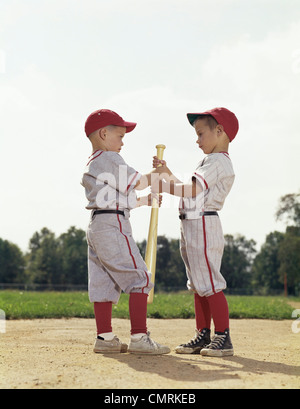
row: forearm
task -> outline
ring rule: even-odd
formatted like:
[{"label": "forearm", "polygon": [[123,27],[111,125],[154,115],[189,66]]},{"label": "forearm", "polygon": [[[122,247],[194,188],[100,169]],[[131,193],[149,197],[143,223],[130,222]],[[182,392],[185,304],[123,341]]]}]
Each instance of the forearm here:
[{"label": "forearm", "polygon": [[167,182],[182,183],[172,172],[168,167],[165,160],[161,160],[156,156],[154,156],[153,159],[153,166],[160,175],[161,180],[162,179],[165,179]]},{"label": "forearm", "polygon": [[169,194],[177,197],[186,198],[193,198],[197,196],[198,194],[202,192],[202,189],[198,184],[194,183],[190,184],[176,183],[173,180],[169,183],[165,182],[161,182],[160,187],[160,191],[163,193],[169,193]]},{"label": "forearm", "polygon": [[159,173],[156,171],[158,170],[155,170],[151,172],[142,176],[138,182],[135,187],[135,189],[139,191],[142,190],[146,189],[149,186],[156,180],[159,178]]},{"label": "forearm", "polygon": [[[160,174],[160,178],[166,179],[165,180],[166,182],[171,183],[181,184],[183,182],[177,178],[168,167],[167,168],[166,166],[162,168]],[[157,168],[158,170],[161,168]]]},{"label": "forearm", "polygon": [[160,207],[162,203],[162,196],[160,195],[150,193],[149,195],[138,198],[136,204],[136,208],[144,206],[152,206],[152,203],[154,198],[156,199]]}]

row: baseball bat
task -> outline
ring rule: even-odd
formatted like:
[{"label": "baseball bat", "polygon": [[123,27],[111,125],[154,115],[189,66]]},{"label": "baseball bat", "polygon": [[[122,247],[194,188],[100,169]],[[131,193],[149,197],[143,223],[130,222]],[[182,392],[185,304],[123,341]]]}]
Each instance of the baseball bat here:
[{"label": "baseball bat", "polygon": [[[156,262],[157,250],[157,230],[158,222],[159,204],[156,198],[153,198],[152,203],[150,222],[145,257],[145,262],[149,271],[152,273],[151,282],[155,285]],[[156,145],[157,152],[157,156],[161,161],[163,158],[163,154],[166,147],[165,145]],[[148,304],[151,304],[153,302],[154,294],[154,286],[150,292],[148,298]]]}]

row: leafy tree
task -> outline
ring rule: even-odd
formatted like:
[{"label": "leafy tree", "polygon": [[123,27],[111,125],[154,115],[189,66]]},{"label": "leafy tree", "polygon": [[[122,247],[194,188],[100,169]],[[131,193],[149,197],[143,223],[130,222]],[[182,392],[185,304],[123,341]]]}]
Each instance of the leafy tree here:
[{"label": "leafy tree", "polygon": [[78,229],[72,225],[67,232],[61,235],[58,239],[59,245],[59,250],[61,263],[61,269],[64,283],[69,284],[85,284],[87,281],[87,249],[86,234],[82,229]]},{"label": "leafy tree", "polygon": [[264,293],[268,293],[272,290],[282,290],[283,287],[280,281],[279,272],[280,265],[279,252],[280,247],[284,239],[285,234],[277,231],[275,231],[266,236],[266,240],[261,249],[258,255],[255,257],[253,265],[253,287],[258,288],[264,289]]},{"label": "leafy tree", "polygon": [[[186,284],[186,280],[185,267],[180,255],[179,246],[179,239],[169,239],[164,236],[157,236],[157,252],[156,273],[156,277],[155,281],[156,289],[163,289],[165,290],[169,288],[178,289],[185,288]],[[137,244],[143,257],[145,258],[146,247],[147,243],[145,240]]]},{"label": "leafy tree", "polygon": [[300,227],[292,226],[288,226],[286,232],[282,241],[279,248],[278,257],[280,262],[280,266],[278,271],[279,275],[279,279],[283,284],[285,275],[287,279],[288,290],[289,294],[296,295],[296,292],[300,290]]},{"label": "leafy tree", "polygon": [[27,273],[31,283],[46,284],[50,285],[55,284],[87,284],[87,245],[84,231],[73,226],[66,232],[56,238],[54,233],[45,227],[39,232],[35,232],[30,240],[29,247],[30,251],[27,256],[28,260],[28,264]]},{"label": "leafy tree", "polygon": [[40,233],[36,232],[30,240],[29,246],[30,252],[28,256],[28,267],[27,272],[31,282],[41,284],[62,284],[61,264],[62,264],[59,252],[59,245],[54,233],[47,228],[43,228]]},{"label": "leafy tree", "polygon": [[281,282],[284,282],[284,278],[286,277],[290,295],[293,294],[300,290],[300,193],[295,193],[293,194],[288,194],[280,198],[279,205],[276,215],[276,219],[286,219],[287,224],[292,222],[292,225],[288,225],[286,231],[284,238],[280,246],[278,255],[280,263],[279,274]]},{"label": "leafy tree", "polygon": [[6,240],[0,239],[0,283],[15,283],[22,282],[24,279],[25,260],[22,252],[18,246]]},{"label": "leafy tree", "polygon": [[254,256],[256,252],[255,247],[255,240],[247,240],[244,236],[238,235],[235,237],[231,235],[225,235],[225,245],[221,268],[222,273],[227,282],[228,289],[250,289],[252,278],[252,272],[251,268]]},{"label": "leafy tree", "polygon": [[185,288],[187,279],[186,278],[185,267],[180,254],[179,245],[179,240],[173,239],[169,239],[164,236],[158,236],[157,263],[157,271],[156,275],[157,279],[157,289],[161,288],[166,290],[169,288],[180,289]]},{"label": "leafy tree", "polygon": [[277,220],[281,220],[286,217],[287,222],[292,221],[294,225],[300,227],[300,193],[295,193],[293,194],[288,194],[280,198],[279,205],[275,215]]}]

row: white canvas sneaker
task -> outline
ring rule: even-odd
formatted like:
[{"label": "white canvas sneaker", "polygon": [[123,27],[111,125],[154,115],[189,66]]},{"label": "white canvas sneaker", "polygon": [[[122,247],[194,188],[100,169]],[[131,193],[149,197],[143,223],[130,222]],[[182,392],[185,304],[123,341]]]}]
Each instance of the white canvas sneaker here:
[{"label": "white canvas sneaker", "polygon": [[136,340],[132,338],[129,345],[128,352],[134,354],[139,354],[158,355],[167,354],[171,352],[170,348],[166,346],[163,346],[157,343],[150,338],[150,334],[149,332],[143,336],[139,339]]},{"label": "white canvas sneaker", "polygon": [[112,340],[108,341],[103,338],[99,336],[96,339],[94,347],[94,352],[97,353],[126,353],[129,345],[122,343],[116,335]]}]

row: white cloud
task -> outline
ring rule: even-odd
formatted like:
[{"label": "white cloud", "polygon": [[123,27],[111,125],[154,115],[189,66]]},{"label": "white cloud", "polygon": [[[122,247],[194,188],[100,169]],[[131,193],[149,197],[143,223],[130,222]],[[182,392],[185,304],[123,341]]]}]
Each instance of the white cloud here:
[{"label": "white cloud", "polygon": [[300,21],[296,24],[292,23],[287,31],[270,32],[262,41],[252,41],[249,36],[242,37],[235,45],[231,46],[221,45],[216,47],[208,60],[204,65],[203,72],[207,79],[213,80],[216,88],[221,89],[223,93],[228,92],[240,96],[243,92],[246,100],[248,93],[253,94],[253,90],[258,90],[257,94],[264,94],[266,98],[272,98],[288,91],[287,87],[291,86],[299,82],[299,76],[294,76],[292,56],[295,50],[299,49]]}]

